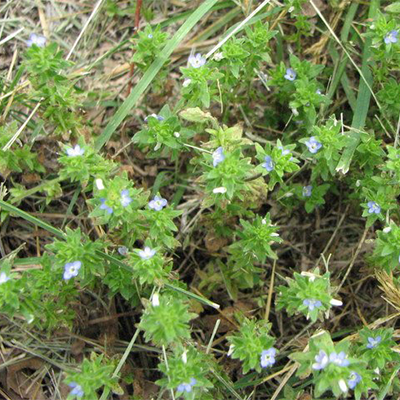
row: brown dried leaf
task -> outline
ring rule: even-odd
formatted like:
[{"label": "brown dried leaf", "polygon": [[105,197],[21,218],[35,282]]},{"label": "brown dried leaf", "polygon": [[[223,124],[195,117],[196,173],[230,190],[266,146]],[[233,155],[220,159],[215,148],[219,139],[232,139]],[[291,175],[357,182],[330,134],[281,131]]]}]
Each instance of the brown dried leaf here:
[{"label": "brown dried leaf", "polygon": [[86,345],[85,341],[84,341],[80,339],[77,339],[72,343],[71,348],[71,353],[75,356],[81,355]]},{"label": "brown dried leaf", "polygon": [[205,245],[208,251],[212,253],[218,252],[221,249],[228,243],[228,239],[219,237],[215,234],[215,231],[210,230],[207,234],[204,239]]},{"label": "brown dried leaf", "polygon": [[122,165],[120,168],[121,172],[124,171],[126,171],[127,172],[129,177],[132,178],[135,174],[134,168],[130,165]]},{"label": "brown dried leaf", "polygon": [[207,315],[203,317],[201,322],[203,322],[206,330],[209,332],[212,332],[217,321],[219,318],[221,321],[217,333],[224,333],[229,332],[233,330],[235,330],[235,326],[228,320],[222,317],[218,314],[214,314],[216,315]]},{"label": "brown dried leaf", "polygon": [[38,370],[43,367],[44,363],[40,358],[31,358],[12,365],[7,368],[7,388],[12,390],[23,399],[24,398],[32,400],[45,400],[49,399],[45,395],[42,389],[41,381],[36,380],[34,381],[29,378],[28,371],[23,370]]},{"label": "brown dried leaf", "polygon": [[35,173],[27,173],[22,175],[22,180],[24,184],[31,184],[40,182],[41,178],[40,178],[39,174]]}]

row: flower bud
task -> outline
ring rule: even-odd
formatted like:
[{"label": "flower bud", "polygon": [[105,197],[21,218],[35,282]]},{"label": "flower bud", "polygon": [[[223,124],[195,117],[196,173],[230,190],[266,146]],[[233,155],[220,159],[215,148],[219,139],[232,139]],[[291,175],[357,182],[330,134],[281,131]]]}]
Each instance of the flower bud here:
[{"label": "flower bud", "polygon": [[160,305],[159,299],[159,295],[158,293],[154,293],[152,297],[152,303],[153,307],[156,307]]},{"label": "flower bud", "polygon": [[96,186],[98,190],[103,190],[105,188],[103,183],[102,179],[96,179],[95,182]]}]

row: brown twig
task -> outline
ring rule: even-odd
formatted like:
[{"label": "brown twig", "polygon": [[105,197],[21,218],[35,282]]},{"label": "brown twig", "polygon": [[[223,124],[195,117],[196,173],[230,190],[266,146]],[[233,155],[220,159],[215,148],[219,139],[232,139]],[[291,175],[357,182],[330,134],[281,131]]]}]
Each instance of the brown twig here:
[{"label": "brown twig", "polygon": [[[140,13],[142,4],[142,0],[137,0],[137,4],[135,12],[134,31],[134,35],[138,32],[140,24]],[[133,84],[132,77],[133,79],[134,68],[135,66],[133,62],[130,64],[129,79],[127,93],[128,97],[131,92]]]}]

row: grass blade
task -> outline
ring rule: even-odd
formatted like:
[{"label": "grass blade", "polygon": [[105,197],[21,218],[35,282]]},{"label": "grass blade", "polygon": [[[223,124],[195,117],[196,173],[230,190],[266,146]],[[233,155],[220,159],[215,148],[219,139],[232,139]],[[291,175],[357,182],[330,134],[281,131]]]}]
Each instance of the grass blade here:
[{"label": "grass blade", "polygon": [[342,58],[332,44],[328,49],[329,53],[335,65],[335,71],[327,96],[331,101],[333,97],[338,88],[340,82],[341,83],[346,95],[348,103],[349,103],[352,110],[355,111],[357,99],[350,85],[349,79],[345,71],[347,66],[348,58],[345,56]]},{"label": "grass blade", "polygon": [[[181,13],[177,15],[175,15],[157,24],[151,25],[154,27],[158,25],[162,28],[168,27],[169,26],[180,21],[181,20],[186,18],[191,15],[192,15],[193,11],[191,10],[187,10],[189,11],[184,11]],[[215,11],[236,6],[236,5],[233,1],[229,0],[225,1],[222,1],[215,5],[209,10],[211,11]]]},{"label": "grass blade", "polygon": [[49,224],[39,219],[20,209],[4,201],[0,200],[0,209],[2,209],[18,216],[33,224],[42,228],[53,234],[58,237],[65,239],[65,235],[63,232]]},{"label": "grass blade", "polygon": [[[114,378],[118,376],[119,373],[126,361],[127,357],[128,357],[137,338],[141,330],[137,329],[136,329],[135,333],[132,338],[124,352],[116,368],[113,373],[112,377]],[[109,389],[105,388],[100,398],[100,400],[106,400],[109,395]]]},{"label": "grass blade", "polygon": [[[350,143],[343,153],[336,169],[336,171],[340,171],[345,175],[349,170],[350,164],[356,149],[360,141],[360,131],[364,126],[368,112],[372,93],[371,88],[373,80],[369,65],[369,61],[371,54],[371,38],[366,38],[364,45],[362,61],[361,76],[365,78],[360,80],[359,89],[356,106],[352,123],[352,127],[356,129],[351,132],[351,141]],[[380,0],[372,0],[369,11],[369,19],[373,19],[379,10]]]},{"label": "grass blade", "polygon": [[358,3],[352,3],[350,6],[346,16],[345,19],[342,30],[341,29],[341,34],[340,38],[342,42],[347,42],[351,27],[359,5]]},{"label": "grass blade", "polygon": [[165,286],[177,292],[179,292],[198,301],[215,309],[219,309],[221,306],[203,297],[199,296],[180,287],[178,287],[168,283],[166,283]]},{"label": "grass blade", "polygon": [[106,144],[118,127],[129,113],[141,96],[146,90],[159,71],[177,46],[181,43],[188,33],[203,16],[216,4],[218,0],[207,0],[197,8],[197,9],[185,22],[163,49],[158,57],[149,68],[124,102],[111,119],[102,133],[95,142],[95,150],[98,151]]},{"label": "grass blade", "polygon": [[399,366],[395,368],[389,379],[387,383],[383,388],[379,394],[377,399],[380,400],[384,400],[386,397],[393,383],[393,381],[397,375],[400,370],[400,368]]}]

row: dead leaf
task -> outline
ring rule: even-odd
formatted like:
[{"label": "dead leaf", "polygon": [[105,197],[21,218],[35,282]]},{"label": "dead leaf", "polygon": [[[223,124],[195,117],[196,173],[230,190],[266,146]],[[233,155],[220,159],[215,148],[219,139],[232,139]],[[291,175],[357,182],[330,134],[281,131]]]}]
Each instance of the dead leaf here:
[{"label": "dead leaf", "polygon": [[144,169],[144,172],[145,170],[147,176],[156,177],[158,173],[158,166],[156,165],[146,165]]},{"label": "dead leaf", "polygon": [[31,358],[30,359],[24,360],[7,368],[7,389],[10,389],[22,398],[26,398],[30,400],[45,400],[49,399],[45,395],[42,389],[41,381],[36,379],[34,380],[30,379],[30,375],[33,375],[31,370],[35,371],[39,370],[43,367],[44,363],[40,358]]},{"label": "dead leaf", "polygon": [[205,245],[208,251],[212,253],[218,252],[221,249],[228,243],[227,239],[222,237],[218,237],[215,232],[216,231],[209,231],[205,237],[204,239]]},{"label": "dead leaf", "polygon": [[127,172],[129,177],[132,178],[135,174],[134,168],[130,165],[122,165],[120,168],[121,172],[124,171],[126,171]]},{"label": "dead leaf", "polygon": [[108,149],[113,149],[115,152],[116,153],[121,149],[122,145],[120,141],[113,141],[111,140],[107,142],[106,147]]},{"label": "dead leaf", "polygon": [[234,314],[238,313],[242,314],[248,318],[252,316],[252,311],[257,307],[253,302],[244,300],[239,300],[234,305],[222,309],[220,314],[207,315],[202,318],[202,322],[204,322],[208,330],[211,331],[213,330],[217,320],[220,319],[221,321],[218,331],[218,333],[224,333],[232,331],[238,329],[235,325],[236,322]]},{"label": "dead leaf", "polygon": [[85,341],[84,341],[80,339],[77,339],[72,343],[71,348],[71,353],[75,356],[81,355],[86,345]]},{"label": "dead leaf", "polygon": [[39,175],[40,174],[34,173],[27,173],[22,175],[22,180],[24,184],[29,184],[38,183],[41,179]]}]

